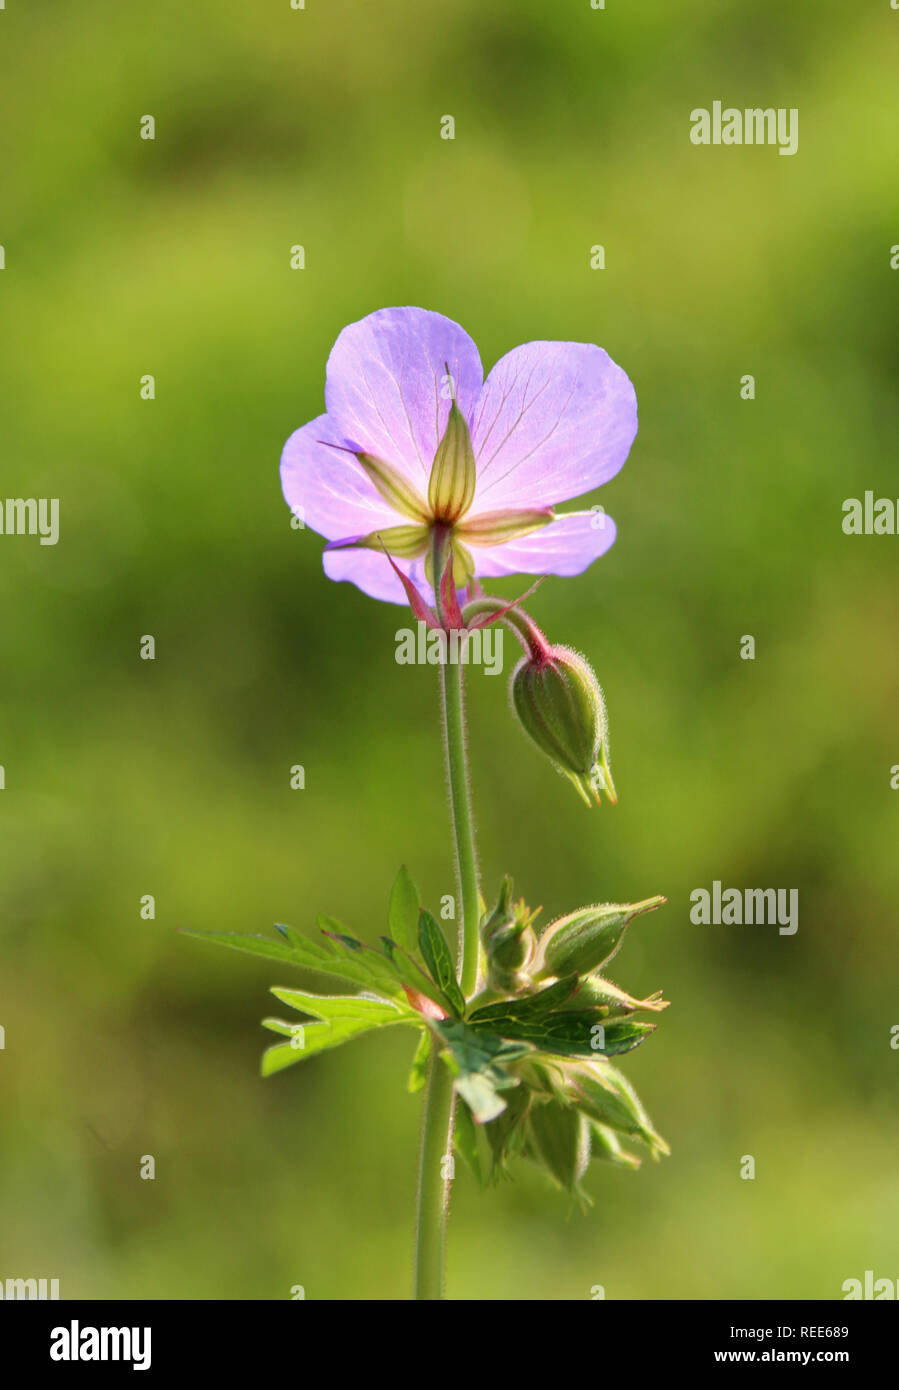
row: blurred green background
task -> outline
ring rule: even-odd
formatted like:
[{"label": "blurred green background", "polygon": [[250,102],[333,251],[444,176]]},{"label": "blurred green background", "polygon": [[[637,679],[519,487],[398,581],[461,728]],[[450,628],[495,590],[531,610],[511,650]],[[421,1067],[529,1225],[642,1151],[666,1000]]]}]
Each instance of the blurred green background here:
[{"label": "blurred green background", "polygon": [[[635,381],[642,425],[625,470],[597,496],[619,523],[618,544],[582,578],[546,582],[531,609],[552,638],[585,651],[606,687],[619,806],[589,813],[512,724],[503,680],[469,679],[473,779],[486,893],[506,870],[548,916],[586,901],[668,895],[669,906],[632,930],[614,977],[634,992],[663,987],[673,1003],[655,1037],[624,1062],[674,1155],[633,1175],[594,1165],[585,1218],[525,1167],[515,1183],[482,1195],[462,1168],[454,1186],[449,1296],[494,1299],[658,1298],[838,1297],[847,1277],[898,1277],[896,954],[899,625],[895,537],[844,537],[840,504],[867,489],[895,498],[897,314],[896,13],[879,3],[611,0],[598,12],[585,0],[491,0],[271,3],[9,4],[0,16],[5,115],[0,131],[2,495],[60,498],[60,544],[0,538],[2,915],[0,919],[0,1277],[59,1277],[64,1298],[244,1298],[404,1298],[410,1293],[413,1191],[421,1100],[404,1092],[412,1042],[403,1030],[359,1042],[263,1083],[257,1074],[270,986],[304,979],[177,936],[178,927],[264,931],[276,920],[307,927],[322,909],[374,941],[395,869],[405,859],[431,907],[453,889],[434,669],[398,667],[392,654],[404,613],[323,578],[318,537],[291,529],[276,470],[287,434],[321,410],[326,355],[342,325],[386,304],[419,304],[458,319],[477,340],[485,366],[529,338],[579,339],[603,344]],[[690,145],[689,112],[718,100],[737,106],[799,107],[799,153]],[[727,886],[799,888],[800,931],[692,925],[688,894],[718,878]],[[156,661],[139,660],[141,635],[156,636]],[[289,790],[291,764],[306,766],[306,790]],[[139,1179],[142,1154],[157,1158],[156,1181]],[[755,635],[756,661],[739,659],[741,635]],[[156,141],[138,138],[142,115],[155,115]],[[455,141],[438,138],[443,114],[456,117]],[[145,373],[156,376],[156,400],[139,399]],[[590,270],[592,245],[605,246],[606,270]],[[756,400],[739,398],[745,373],[756,376]],[[290,246],[300,243],[307,269],[290,270]],[[146,893],[157,897],[154,922],[138,914]],[[739,1178],[744,1154],[756,1158],[756,1180]]]}]

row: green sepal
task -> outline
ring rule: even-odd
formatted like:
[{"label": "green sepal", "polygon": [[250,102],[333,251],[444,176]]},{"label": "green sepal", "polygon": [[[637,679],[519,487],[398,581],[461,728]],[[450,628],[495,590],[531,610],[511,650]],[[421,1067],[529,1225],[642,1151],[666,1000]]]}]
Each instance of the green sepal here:
[{"label": "green sepal", "polygon": [[622,1145],[615,1130],[594,1120],[588,1120],[590,1135],[590,1159],[609,1162],[621,1167],[636,1169],[641,1166],[640,1157]]},{"label": "green sepal", "polygon": [[463,1016],[465,1009],[465,1000],[457,980],[454,963],[449,947],[437,921],[426,909],[420,909],[418,921],[418,938],[420,950],[428,970],[450,1005],[450,1010],[458,1019]]},{"label": "green sepal", "polygon": [[595,974],[582,978],[576,993],[570,1001],[573,1007],[601,1006],[608,1007],[616,1016],[639,1011],[661,1012],[669,1006],[669,1002],[663,998],[661,990],[643,999],[636,998],[610,981]]},{"label": "green sepal", "polygon": [[391,891],[388,912],[388,923],[390,937],[407,952],[413,952],[417,946],[417,928],[420,903],[418,891],[404,864],[396,876]]}]

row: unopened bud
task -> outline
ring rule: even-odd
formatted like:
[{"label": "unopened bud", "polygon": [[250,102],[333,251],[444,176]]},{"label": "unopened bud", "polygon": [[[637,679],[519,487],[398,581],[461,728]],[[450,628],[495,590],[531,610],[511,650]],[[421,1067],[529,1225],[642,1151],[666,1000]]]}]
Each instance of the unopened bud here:
[{"label": "unopened bud", "polygon": [[651,1151],[653,1158],[670,1153],[669,1146],[656,1132],[635,1090],[624,1075],[606,1062],[584,1062],[568,1069],[564,1091],[568,1102],[578,1107],[587,1117],[615,1130],[641,1139]]},{"label": "unopened bud", "polygon": [[603,791],[614,804],[617,800],[607,758],[608,727],[605,705],[601,689],[589,664],[575,652],[562,646],[553,646],[520,661],[513,674],[511,688],[513,704],[524,729],[561,772],[570,778],[586,804],[599,803]]},{"label": "unopened bud", "polygon": [[481,932],[487,960],[487,988],[505,993],[515,991],[522,982],[521,970],[530,962],[536,948],[536,936],[531,924],[533,917],[522,901],[512,904],[512,879],[505,876],[496,907],[482,925]]},{"label": "unopened bud", "polygon": [[577,1109],[555,1100],[532,1105],[527,1122],[528,1140],[533,1151],[559,1185],[570,1193],[576,1192],[579,1180],[583,1175],[589,1162],[589,1131],[586,1117]]},{"label": "unopened bud", "polygon": [[583,976],[605,965],[619,950],[627,925],[637,916],[655,909],[667,901],[662,895],[633,904],[603,904],[584,907],[550,924],[540,938],[532,972],[534,979],[568,975],[573,972]]}]

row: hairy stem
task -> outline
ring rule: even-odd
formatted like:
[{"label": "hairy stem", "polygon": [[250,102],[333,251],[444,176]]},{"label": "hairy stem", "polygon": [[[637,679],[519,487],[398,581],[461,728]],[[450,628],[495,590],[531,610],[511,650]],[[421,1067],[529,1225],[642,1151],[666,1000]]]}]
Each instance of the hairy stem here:
[{"label": "hairy stem", "polygon": [[[433,1047],[429,1067],[419,1165],[415,1280],[415,1298],[433,1300],[443,1297],[446,1228],[452,1167],[454,1100],[452,1075]],[[467,998],[477,987],[479,963],[479,893],[477,863],[469,786],[463,700],[463,665],[444,662],[441,667],[442,717],[458,883],[461,897],[462,914],[458,971],[462,990]]]},{"label": "hairy stem", "polygon": [[453,1077],[433,1046],[430,1058],[419,1161],[415,1277],[415,1299],[420,1300],[441,1300],[444,1293],[445,1243],[449,1201],[451,1163],[447,1162],[452,1153],[454,1104]]},{"label": "hairy stem", "polygon": [[477,986],[479,951],[479,919],[480,915],[478,873],[467,763],[467,746],[463,702],[464,668],[462,664],[445,663],[441,666],[443,718],[451,816],[453,826],[457,875],[461,892],[462,910],[459,971],[462,991],[467,998]]}]

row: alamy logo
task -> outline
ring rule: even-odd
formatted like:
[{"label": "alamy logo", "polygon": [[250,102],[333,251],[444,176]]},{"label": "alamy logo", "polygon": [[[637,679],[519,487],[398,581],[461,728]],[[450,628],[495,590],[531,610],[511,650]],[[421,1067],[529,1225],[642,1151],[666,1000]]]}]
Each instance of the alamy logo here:
[{"label": "alamy logo", "polygon": [[40,535],[40,545],[55,545],[59,537],[59,499],[7,498],[5,502],[0,501],[0,535]]},{"label": "alamy logo", "polygon": [[59,1278],[6,1278],[5,1282],[0,1280],[0,1299],[13,1300],[59,1300]]},{"label": "alamy logo", "polygon": [[899,499],[885,498],[875,498],[873,490],[866,490],[863,498],[846,498],[842,505],[843,516],[842,529],[845,534],[897,534],[897,516],[899,516]]},{"label": "alamy logo", "polygon": [[742,110],[735,108],[722,108],[721,101],[714,101],[711,109],[697,108],[690,112],[690,141],[697,145],[727,145],[778,144],[780,155],[794,155],[798,149],[798,108],[753,108]]},{"label": "alamy logo", "polygon": [[51,1330],[50,1358],[55,1361],[130,1361],[134,1370],[148,1370],[151,1365],[151,1327],[127,1328],[82,1326],[74,1319],[68,1327],[58,1326]]},{"label": "alamy logo", "polygon": [[438,665],[483,665],[486,675],[499,675],[503,668],[503,630],[494,626],[470,629],[456,629],[428,628],[425,622],[418,621],[417,632],[410,628],[397,630],[395,660],[399,664]]},{"label": "alamy logo", "polygon": [[693,890],[690,895],[691,904],[690,919],[694,924],[737,925],[767,924],[779,926],[779,935],[793,935],[798,929],[798,890],[794,889],[722,889],[721,881],[713,881],[712,890],[700,889]]},{"label": "alamy logo", "polygon": [[881,1278],[875,1279],[873,1271],[867,1269],[864,1273],[864,1281],[857,1278],[850,1278],[844,1281],[842,1285],[844,1301],[861,1300],[896,1300],[899,1295],[899,1280],[894,1280],[890,1278]]}]

